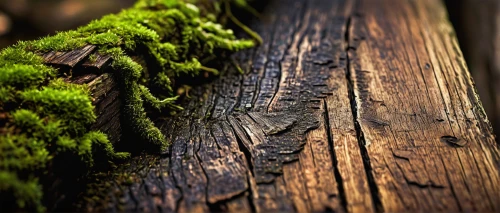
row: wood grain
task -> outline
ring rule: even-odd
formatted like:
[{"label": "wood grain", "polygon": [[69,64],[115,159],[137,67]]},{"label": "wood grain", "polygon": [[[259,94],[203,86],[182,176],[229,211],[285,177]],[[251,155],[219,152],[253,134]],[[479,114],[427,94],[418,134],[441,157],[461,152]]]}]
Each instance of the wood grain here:
[{"label": "wood grain", "polygon": [[[430,0],[275,0],[269,2],[263,19],[254,21],[251,26],[263,37],[265,43],[251,50],[239,52],[233,56],[244,71],[244,75],[237,74],[234,65],[226,64],[219,79],[194,87],[181,103],[185,110],[175,116],[158,116],[155,121],[173,144],[159,156],[141,155],[94,184],[90,185],[77,204],[79,211],[213,212],[444,212],[500,212],[500,154],[489,123],[476,94],[474,86],[442,3]],[[104,109],[116,102],[108,98],[97,108]],[[113,84],[105,83],[103,88],[113,88]]]},{"label": "wood grain", "polygon": [[[99,55],[96,51],[96,47],[92,45],[87,46],[68,52],[49,52],[41,55],[46,63],[55,67],[61,71],[65,77],[65,81],[77,84],[85,84],[89,87],[97,118],[96,122],[89,128],[93,130],[99,130],[107,134],[111,142],[116,143],[121,140],[121,127],[120,116],[121,102],[119,98],[119,86],[114,77],[113,73],[106,69],[110,62],[110,57]],[[96,60],[90,61],[88,57],[92,54],[97,54]]]},{"label": "wood grain", "polygon": [[472,86],[472,81],[449,23],[443,5],[434,1],[398,1],[386,0],[377,2],[371,1],[364,1],[356,8],[358,16],[352,17],[349,34],[349,44],[350,78],[353,84],[357,107],[356,117],[363,134],[362,139],[370,162],[369,166],[373,171],[373,181],[377,188],[379,198],[384,209],[389,212],[412,211],[470,211],[485,212],[498,210],[500,203],[500,182],[498,170],[498,150],[489,125]]},{"label": "wood grain", "polygon": [[91,54],[96,48],[96,47],[92,45],[88,45],[81,48],[66,52],[54,51],[53,51],[43,54],[43,57],[45,61],[45,63],[53,65],[58,65],[67,66],[71,68],[75,67],[75,65]]},{"label": "wood grain", "polygon": [[446,0],[451,19],[457,32],[458,39],[473,78],[485,110],[493,126],[496,135],[500,135],[500,38],[500,1],[496,0],[481,0],[480,2],[473,0],[457,0],[459,1]]}]

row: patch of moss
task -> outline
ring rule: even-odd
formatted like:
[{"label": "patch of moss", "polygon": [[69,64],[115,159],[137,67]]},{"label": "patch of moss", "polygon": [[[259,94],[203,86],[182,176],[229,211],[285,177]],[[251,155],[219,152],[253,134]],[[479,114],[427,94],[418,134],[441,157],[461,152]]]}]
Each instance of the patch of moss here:
[{"label": "patch of moss", "polygon": [[0,171],[0,192],[11,195],[15,198],[15,204],[19,209],[29,208],[35,211],[40,212],[46,211],[44,207],[41,202],[43,194],[42,187],[38,183],[38,179],[31,177],[26,180],[21,180],[15,173],[7,171]]},{"label": "patch of moss", "polygon": [[9,47],[5,49],[0,52],[0,66],[13,65],[13,64],[34,65],[43,66],[43,59],[38,55],[33,52],[29,51],[24,48],[29,44],[26,42],[19,42],[19,43],[11,47]]},{"label": "patch of moss", "polygon": [[[127,159],[131,154],[116,152],[105,134],[95,131],[89,131],[89,126],[97,120],[87,86],[68,83],[59,78],[60,73],[55,69],[44,65],[40,53],[52,51],[68,51],[88,45],[96,45],[100,54],[108,54],[113,58],[112,66],[118,73],[123,103],[123,127],[129,134],[136,136],[143,145],[156,153],[163,150],[169,145],[165,137],[149,118],[146,108],[148,106],[159,111],[164,109],[181,110],[175,103],[178,97],[173,92],[175,78],[182,76],[196,76],[203,72],[218,74],[217,70],[203,66],[201,62],[212,60],[223,51],[236,51],[253,47],[260,37],[241,24],[230,12],[229,4],[246,7],[245,1],[239,0],[205,1],[201,0],[139,0],[134,7],[113,15],[109,15],[75,30],[63,32],[34,41],[21,42],[0,52],[0,116],[0,172],[0,198],[8,197],[13,195],[14,203],[9,203],[15,210],[42,211],[46,210],[42,204],[43,188],[35,177],[49,173],[62,174],[69,164],[82,175],[94,169],[100,164],[111,164],[118,160]],[[215,22],[221,14],[227,16],[251,35],[253,40],[237,39],[232,31]],[[155,69],[148,70],[130,57],[130,53],[148,60],[148,66]],[[1,205],[10,201],[2,199]],[[91,55],[90,59],[95,60],[96,55]],[[210,1],[214,5],[206,5]]]},{"label": "patch of moss", "polygon": [[8,64],[0,68],[0,85],[8,85],[14,87],[18,89],[28,88],[34,85],[39,85],[41,84],[50,77],[53,77],[55,73],[55,70],[51,68],[45,66],[37,65],[13,64]]}]

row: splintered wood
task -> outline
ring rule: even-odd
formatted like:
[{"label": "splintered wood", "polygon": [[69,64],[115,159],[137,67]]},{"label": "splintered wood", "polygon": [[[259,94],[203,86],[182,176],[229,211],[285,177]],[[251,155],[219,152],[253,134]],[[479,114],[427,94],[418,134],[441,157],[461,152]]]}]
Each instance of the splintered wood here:
[{"label": "splintered wood", "polygon": [[[500,208],[499,150],[477,95],[454,34],[441,1],[427,0],[274,0],[268,4],[262,20],[252,22],[252,26],[263,38],[266,43],[254,49],[237,53],[235,58],[246,74],[240,76],[230,64],[224,75],[213,82],[194,88],[182,105],[186,109],[177,116],[157,118],[156,122],[168,136],[173,145],[160,156],[141,156],[117,170],[115,175],[93,186],[102,190],[86,194],[101,199],[83,199],[79,204],[82,211],[251,212],[439,212],[499,212]],[[84,65],[99,68],[110,59],[100,55],[97,62]],[[108,99],[100,108],[115,104],[115,99]],[[104,84],[106,88],[113,88],[112,84]]]},{"label": "splintered wood", "polygon": [[[42,57],[46,63],[55,67],[64,75],[65,81],[77,84],[85,84],[89,87],[92,100],[97,118],[96,122],[91,127],[92,130],[98,130],[107,134],[110,141],[116,142],[120,140],[121,134],[120,114],[121,102],[119,95],[119,87],[112,73],[104,73],[107,67],[110,63],[110,56],[102,56],[97,53],[95,45],[88,45],[82,48],[67,52],[58,52],[54,51],[43,54]],[[89,55],[96,54],[95,60],[90,60]]]}]

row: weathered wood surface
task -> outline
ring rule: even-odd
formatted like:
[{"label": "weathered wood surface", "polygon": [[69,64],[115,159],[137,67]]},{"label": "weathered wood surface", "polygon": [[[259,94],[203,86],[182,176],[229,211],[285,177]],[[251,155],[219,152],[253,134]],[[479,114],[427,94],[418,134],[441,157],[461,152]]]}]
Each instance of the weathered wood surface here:
[{"label": "weathered wood surface", "polygon": [[357,112],[356,116],[362,133],[374,180],[382,206],[387,212],[396,212],[408,209],[428,211],[442,210],[453,211],[499,211],[500,199],[498,161],[498,149],[485,115],[473,88],[471,79],[443,7],[436,1],[387,1],[382,2],[366,1],[359,9],[365,16],[352,18],[350,36],[351,45],[356,38],[367,37],[366,42],[361,42],[349,51],[350,71],[356,97]]},{"label": "weathered wood surface", "polygon": [[496,0],[447,0],[448,8],[450,12],[450,16],[456,29],[460,45],[464,53],[464,56],[474,79],[480,96],[486,112],[493,126],[495,134],[500,135],[500,1]]},{"label": "weathered wood surface", "polygon": [[[110,70],[107,70],[111,57],[98,54],[95,46],[89,45],[82,48],[67,52],[49,52],[42,55],[47,64],[57,67],[65,76],[66,81],[78,84],[88,84],[93,98],[93,103],[97,117],[96,123],[92,125],[91,129],[95,130],[99,130],[107,134],[112,142],[117,143],[121,138],[120,112],[121,102],[119,96],[119,87]],[[90,60],[89,56],[93,54],[97,55],[94,60]]]},{"label": "weathered wood surface", "polygon": [[275,0],[269,2],[263,20],[253,22],[252,26],[264,39],[265,43],[257,48],[239,53],[234,57],[246,73],[239,76],[231,64],[227,64],[225,74],[215,81],[195,88],[190,92],[191,98],[182,102],[186,110],[175,116],[158,117],[156,122],[168,136],[173,145],[160,156],[140,156],[88,187],[77,207],[83,211],[118,211],[205,212],[209,211],[250,212],[438,212],[496,212],[500,211],[500,157],[498,147],[475,90],[444,8],[440,1],[426,0]]}]

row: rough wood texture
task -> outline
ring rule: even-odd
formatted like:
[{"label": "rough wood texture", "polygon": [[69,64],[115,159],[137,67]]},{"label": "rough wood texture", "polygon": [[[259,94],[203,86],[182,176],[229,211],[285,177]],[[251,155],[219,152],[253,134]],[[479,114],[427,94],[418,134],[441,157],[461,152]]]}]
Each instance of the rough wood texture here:
[{"label": "rough wood texture", "polygon": [[[104,73],[110,61],[110,57],[97,54],[95,46],[89,45],[82,48],[67,52],[50,52],[42,55],[46,63],[56,67],[66,76],[66,81],[78,84],[87,84],[90,89],[97,118],[97,122],[90,127],[94,130],[99,130],[107,134],[113,143],[117,143],[120,139],[121,135],[120,112],[121,102],[119,98],[119,90],[118,85],[114,78],[112,73]],[[94,53],[97,55],[96,59],[91,61],[88,57]]]},{"label": "rough wood texture", "polygon": [[474,90],[473,84],[441,2],[432,0],[274,0],[269,3],[264,19],[252,25],[266,41],[258,48],[236,54],[235,58],[245,71],[244,75],[235,74],[234,66],[227,65],[225,74],[215,81],[192,89],[190,98],[183,101],[184,111],[175,117],[158,117],[156,122],[168,136],[173,145],[160,156],[140,156],[88,187],[77,207],[82,211],[223,212],[409,212],[436,211],[500,212],[500,156],[491,129]]},{"label": "rough wood texture", "polygon": [[78,63],[88,56],[94,51],[96,47],[92,45],[87,45],[85,47],[71,51],[67,52],[57,52],[55,51],[49,52],[43,55],[43,57],[45,60],[47,64],[58,65],[64,65],[73,68]]},{"label": "rough wood texture", "polygon": [[494,128],[496,135],[500,135],[500,1],[496,0],[447,0],[447,5],[455,28],[468,65],[474,79],[480,96],[486,112]]},{"label": "rough wood texture", "polygon": [[439,2],[430,0],[412,1],[386,1],[365,1],[355,10],[361,15],[352,17],[349,35],[349,46],[350,76],[356,97],[356,119],[359,124],[365,151],[369,159],[368,168],[373,169],[372,176],[383,209],[389,212],[398,212],[406,210],[440,211],[499,211],[500,199],[500,185],[498,161],[498,150],[485,115],[475,93],[470,76],[462,56],[452,28],[448,22],[444,7]]}]

